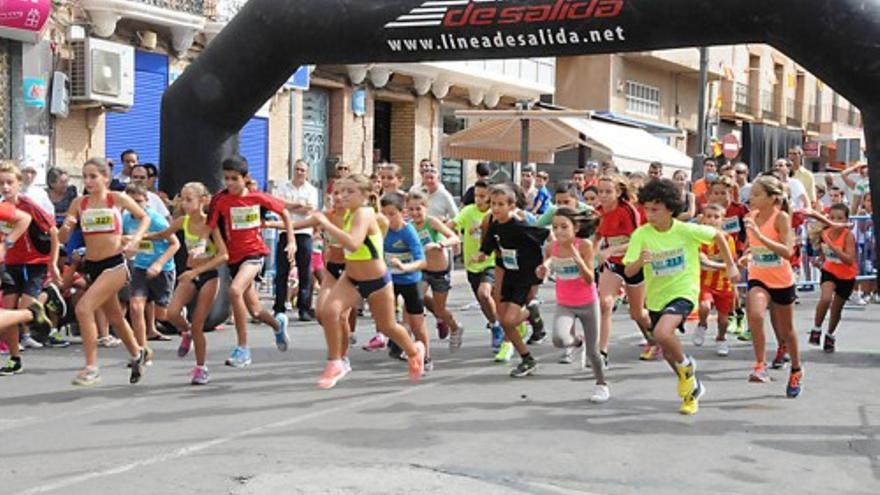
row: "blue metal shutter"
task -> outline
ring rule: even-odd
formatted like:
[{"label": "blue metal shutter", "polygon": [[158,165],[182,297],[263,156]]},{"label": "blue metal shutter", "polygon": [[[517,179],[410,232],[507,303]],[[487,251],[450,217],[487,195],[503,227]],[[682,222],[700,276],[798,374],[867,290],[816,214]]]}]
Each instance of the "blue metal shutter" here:
[{"label": "blue metal shutter", "polygon": [[258,183],[261,190],[266,190],[266,186],[268,166],[268,119],[264,118],[255,117],[248,122],[241,131],[239,137],[239,154],[246,158],[249,165],[249,176]]},{"label": "blue metal shutter", "polygon": [[140,163],[153,163],[159,166],[160,117],[161,100],[168,83],[168,56],[138,51],[135,60],[135,80],[134,103],[130,110],[124,113],[111,112],[106,115],[105,153],[114,163],[114,172],[121,170],[120,154],[127,149],[134,149],[138,154]]}]

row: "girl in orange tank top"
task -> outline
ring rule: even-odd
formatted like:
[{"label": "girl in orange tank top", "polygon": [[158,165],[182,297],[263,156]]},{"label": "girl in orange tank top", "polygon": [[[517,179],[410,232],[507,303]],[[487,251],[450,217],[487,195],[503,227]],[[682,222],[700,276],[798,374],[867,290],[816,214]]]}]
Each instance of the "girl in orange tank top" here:
[{"label": "girl in orange tank top", "polygon": [[[810,333],[809,344],[818,346],[822,343],[822,327],[826,314],[830,311],[828,328],[824,341],[824,352],[831,353],[835,352],[836,339],[834,334],[839,324],[843,308],[853,291],[858,270],[855,239],[853,234],[849,228],[837,226],[825,229],[821,235],[821,250],[824,261],[821,272],[821,295],[815,311],[814,326]],[[848,221],[848,208],[842,204],[835,204],[829,210],[829,220],[838,224]]]},{"label": "girl in orange tank top", "polygon": [[801,366],[797,337],[793,324],[794,317],[795,281],[790,262],[795,241],[782,182],[772,176],[760,176],[753,183],[750,200],[752,211],[744,221],[748,236],[749,253],[744,259],[748,260],[748,292],[747,307],[749,324],[752,334],[756,362],[749,377],[750,382],[767,383],[770,378],[765,366],[766,338],[764,330],[765,314],[769,308],[774,331],[779,345],[772,367],[782,368],[786,352],[791,355],[791,372],[785,394],[792,399],[800,394],[803,374]]}]

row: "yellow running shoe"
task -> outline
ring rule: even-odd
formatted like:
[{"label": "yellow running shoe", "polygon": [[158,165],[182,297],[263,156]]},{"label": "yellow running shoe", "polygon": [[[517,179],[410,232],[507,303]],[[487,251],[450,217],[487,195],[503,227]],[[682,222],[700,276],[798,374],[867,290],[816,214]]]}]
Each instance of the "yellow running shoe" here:
[{"label": "yellow running shoe", "polygon": [[686,415],[693,415],[697,413],[699,409],[699,399],[705,394],[705,388],[700,381],[697,380],[694,388],[693,393],[684,398],[679,410],[680,413]]},{"label": "yellow running shoe", "polygon": [[676,370],[678,377],[678,381],[677,392],[680,397],[685,398],[692,394],[692,392],[697,388],[696,371],[696,362],[692,357],[688,357],[689,365],[683,366],[676,364]]},{"label": "yellow running shoe", "polygon": [[506,341],[501,344],[498,352],[495,356],[495,362],[501,363],[505,363],[510,362],[513,356],[514,352],[514,348],[511,342]]}]

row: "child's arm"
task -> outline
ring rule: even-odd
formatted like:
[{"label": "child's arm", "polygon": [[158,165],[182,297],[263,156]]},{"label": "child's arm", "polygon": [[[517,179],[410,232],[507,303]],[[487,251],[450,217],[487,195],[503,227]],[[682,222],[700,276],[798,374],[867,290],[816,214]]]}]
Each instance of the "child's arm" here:
[{"label": "child's arm", "polygon": [[159,274],[166,263],[176,254],[180,247],[180,243],[177,237],[172,235],[168,239],[169,245],[165,252],[147,269],[147,278],[153,278]]},{"label": "child's arm", "polygon": [[792,233],[790,216],[786,212],[781,212],[776,216],[775,227],[782,237],[781,242],[777,242],[770,239],[761,232],[752,218],[747,218],[745,221],[746,228],[771,251],[787,260],[791,259],[793,252],[794,238]]},{"label": "child's arm", "polygon": [[851,264],[856,261],[857,255],[854,236],[852,232],[848,231],[845,238],[845,242],[843,248],[839,248],[831,243],[823,231],[822,240],[830,249],[834,251],[837,256],[843,264]]},{"label": "child's arm", "polygon": [[642,250],[640,254],[636,260],[632,262],[625,265],[624,272],[627,277],[633,277],[639,273],[643,269],[644,265],[650,262],[652,257],[650,251],[646,250]]},{"label": "child's arm", "polygon": [[174,234],[182,228],[183,222],[184,217],[180,216],[174,218],[170,224],[169,227],[161,231],[150,233],[145,234],[143,238],[145,240],[155,240],[172,237]]},{"label": "child's arm", "polygon": [[[84,196],[79,196],[71,204],[59,231],[59,240],[65,244],[68,240],[71,232],[74,226],[78,223],[78,219],[80,208],[80,204]],[[27,228],[27,224],[22,231],[22,232]]]},{"label": "child's arm", "polygon": [[460,244],[461,240],[457,233],[446,225],[436,217],[429,217],[428,219],[429,225],[446,238],[438,243],[441,248],[448,248]]},{"label": "child's arm", "polygon": [[740,273],[736,266],[729,244],[727,235],[724,232],[718,231],[715,236],[715,242],[716,246],[719,250],[725,265],[727,268],[727,276],[731,283],[737,283],[741,277]]},{"label": "child's arm", "polygon": [[214,257],[197,267],[188,269],[178,277],[180,281],[186,281],[191,280],[203,273],[216,269],[223,264],[227,262],[228,258],[228,252],[226,244],[218,228],[212,230],[211,236],[217,251]]},{"label": "child's arm", "polygon": [[115,201],[123,208],[129,211],[134,219],[138,219],[140,222],[137,228],[133,234],[129,235],[129,239],[123,247],[123,251],[129,257],[134,256],[143,237],[149,227],[151,221],[149,215],[129,196],[121,193],[111,192]]},{"label": "child's arm", "polygon": [[713,261],[706,256],[705,253],[700,252],[700,262],[701,268],[705,271],[717,271],[725,268],[725,264],[720,262]]},{"label": "child's arm", "polygon": [[588,284],[593,284],[595,281],[595,270],[593,264],[594,259],[592,242],[587,239],[583,239],[580,244],[579,248],[573,250],[574,255],[574,259],[578,266],[582,279]]},{"label": "child's arm", "polygon": [[329,234],[346,249],[350,251],[355,251],[363,245],[371,225],[375,220],[375,212],[369,208],[358,208],[353,214],[351,232],[347,232],[334,224],[327,216],[320,212],[313,212],[311,216],[315,217]]},{"label": "child's arm", "polygon": [[548,243],[543,250],[543,260],[541,264],[536,267],[535,274],[537,278],[541,279],[545,279],[547,276],[549,271],[549,267],[551,260],[551,255],[552,243]]},{"label": "child's arm", "polygon": [[61,275],[59,271],[58,264],[60,252],[60,243],[57,228],[53,226],[49,231],[50,237],[50,247],[51,253],[49,263],[47,264],[48,272],[51,281],[60,284],[61,282]]}]

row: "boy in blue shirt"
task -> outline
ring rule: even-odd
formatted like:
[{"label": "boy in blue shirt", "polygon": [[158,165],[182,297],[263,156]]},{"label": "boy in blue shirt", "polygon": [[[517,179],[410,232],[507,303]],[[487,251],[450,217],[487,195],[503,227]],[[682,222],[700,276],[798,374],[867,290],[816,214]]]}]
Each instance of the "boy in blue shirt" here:
[{"label": "boy in blue shirt", "polygon": [[[136,340],[140,346],[146,349],[146,362],[152,361],[153,351],[146,345],[147,331],[146,311],[148,302],[154,304],[155,310],[149,312],[151,334],[158,334],[155,328],[155,317],[163,319],[172,295],[176,278],[173,258],[180,246],[179,240],[173,235],[166,239],[142,240],[138,252],[133,260],[130,286],[130,316]],[[149,207],[146,191],[140,184],[132,184],[126,187],[126,193],[145,210],[150,219],[149,233],[161,232],[169,227],[169,221],[159,213]],[[135,219],[126,211],[123,216],[123,233],[128,234],[137,230],[139,220]]]},{"label": "boy in blue shirt", "polygon": [[531,212],[539,216],[545,213],[550,205],[550,194],[546,185],[549,180],[549,174],[544,171],[539,171],[536,176],[536,185],[537,193],[533,203],[529,209]]}]

